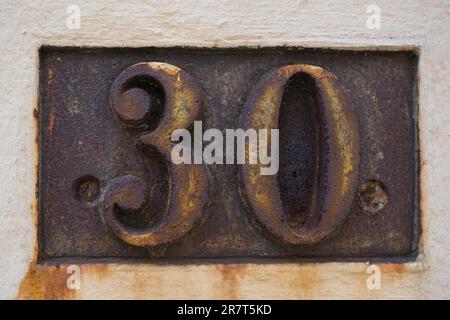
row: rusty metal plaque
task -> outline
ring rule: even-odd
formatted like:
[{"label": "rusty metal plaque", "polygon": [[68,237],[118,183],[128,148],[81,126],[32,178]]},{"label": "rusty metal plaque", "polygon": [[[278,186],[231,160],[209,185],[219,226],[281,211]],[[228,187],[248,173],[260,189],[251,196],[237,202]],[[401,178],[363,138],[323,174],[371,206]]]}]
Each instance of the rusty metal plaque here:
[{"label": "rusty metal plaque", "polygon": [[[150,262],[252,261],[351,260],[410,260],[416,257],[419,237],[418,186],[417,98],[416,77],[418,56],[413,52],[348,51],[289,48],[228,49],[168,48],[113,49],[99,48],[49,48],[40,50],[40,100],[37,118],[39,125],[39,261],[111,261],[137,259]],[[211,128],[223,133],[230,129],[279,129],[279,169],[272,175],[260,175],[260,166],[243,163],[205,163],[174,165],[170,160],[172,131],[181,128],[195,134],[197,123],[201,123],[200,134]],[[244,160],[250,157],[246,150]]]}]

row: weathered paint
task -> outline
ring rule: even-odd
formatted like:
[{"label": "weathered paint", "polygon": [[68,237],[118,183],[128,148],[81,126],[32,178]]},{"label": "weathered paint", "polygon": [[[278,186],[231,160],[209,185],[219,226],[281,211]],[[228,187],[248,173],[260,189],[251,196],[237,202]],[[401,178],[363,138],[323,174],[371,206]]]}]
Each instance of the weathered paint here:
[{"label": "weathered paint", "polygon": [[410,290],[409,298],[420,297],[423,293],[416,287],[426,270],[421,263],[393,264],[377,264],[381,270],[381,290],[368,290],[367,279],[371,274],[366,273],[367,264],[349,263],[344,265],[339,263],[311,264],[251,264],[177,265],[125,264],[80,264],[81,281],[79,290],[67,289],[66,282],[68,277],[67,270],[69,265],[63,264],[56,266],[35,266],[31,268],[21,285],[18,298],[23,299],[94,299],[98,298],[123,299],[249,299],[256,296],[262,299],[320,299],[325,296],[329,298],[338,298],[342,296],[342,286],[346,287],[347,298],[359,299],[372,298],[380,298],[385,295],[401,298],[403,290]]}]

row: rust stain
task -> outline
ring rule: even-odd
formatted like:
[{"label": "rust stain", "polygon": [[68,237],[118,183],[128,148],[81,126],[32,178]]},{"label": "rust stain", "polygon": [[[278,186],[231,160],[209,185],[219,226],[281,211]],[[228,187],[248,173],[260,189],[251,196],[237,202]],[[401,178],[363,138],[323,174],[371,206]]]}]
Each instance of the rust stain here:
[{"label": "rust stain", "polygon": [[[98,289],[94,293],[94,297],[103,297],[107,294],[114,298],[130,298],[139,299],[176,297],[181,298],[244,299],[256,298],[313,299],[327,297],[336,297],[340,295],[326,288],[339,288],[340,282],[350,280],[354,298],[374,297],[374,293],[367,289],[366,284],[367,276],[365,264],[348,265],[348,269],[336,265],[329,268],[315,264],[296,265],[290,264],[279,265],[235,264],[216,265],[200,270],[184,266],[172,268],[150,265],[109,265],[105,264],[81,265],[82,285],[81,291],[67,289],[66,283],[69,276],[66,272],[68,265],[51,266],[47,265],[37,265],[33,263],[21,285],[18,299],[79,299],[83,297],[84,282],[89,279],[89,287]],[[420,263],[395,264],[380,263],[382,285],[389,284],[393,288],[403,283],[411,285],[425,269]],[[206,290],[204,283],[199,285],[198,277],[200,273],[206,273],[208,282],[215,285]],[[173,292],[173,286],[183,288],[183,292]],[[88,297],[93,293],[88,291],[84,297]],[[116,291],[120,286],[120,292]]]},{"label": "rust stain", "polygon": [[221,285],[224,287],[219,292],[219,294],[222,298],[225,292],[226,294],[226,299],[238,299],[240,296],[239,292],[241,285],[241,281],[246,275],[248,267],[247,265],[239,265],[218,265],[217,269],[221,276]]},{"label": "rust stain", "polygon": [[415,273],[417,277],[418,276],[417,272],[420,274],[423,270],[421,268],[417,269],[409,265],[401,263],[402,264],[389,263],[379,264],[381,272],[381,285],[385,284],[388,282],[399,283],[406,282],[408,278],[413,278]]},{"label": "rust stain", "polygon": [[54,84],[54,70],[50,68],[48,68],[47,79],[47,83],[49,86],[53,84]]},{"label": "rust stain", "polygon": [[66,282],[69,275],[66,272],[65,268],[53,266],[39,266],[34,264],[33,263],[21,284],[19,290],[18,299],[40,299],[48,300],[71,299],[77,298],[75,294],[76,290],[71,290],[67,288]]},{"label": "rust stain", "polygon": [[[38,251],[38,244],[36,240],[34,247],[33,253],[28,270],[19,287],[19,291],[16,298],[22,300],[44,300],[67,299],[74,299],[75,295],[74,290],[67,289],[66,282],[69,275],[66,273],[66,269],[61,266],[60,267],[43,265],[37,265]],[[33,212],[36,237],[37,237],[38,223],[38,198],[36,192],[36,199],[30,205],[31,212]],[[39,169],[36,165],[36,171]]]},{"label": "rust stain", "polygon": [[[226,299],[238,299],[255,298],[254,291],[258,287],[257,297],[262,298],[284,297],[288,299],[305,298],[319,298],[320,289],[323,285],[325,281],[319,269],[315,267],[302,266],[300,270],[292,265],[261,265],[235,264],[233,265],[218,265],[216,269],[220,275],[220,289],[215,292],[215,298]],[[285,296],[283,292],[289,292],[289,296]]]},{"label": "rust stain", "polygon": [[380,268],[382,272],[394,273],[398,276],[404,275],[404,274],[408,272],[408,269],[405,264],[382,264],[381,263]]},{"label": "rust stain", "polygon": [[147,276],[143,275],[146,274],[141,272],[133,274],[132,281],[131,280],[132,285],[131,289],[133,294],[133,298],[141,300],[141,299],[158,298],[158,296],[154,296],[154,292],[160,291],[161,293],[166,290],[170,292],[173,288],[167,286],[162,278],[154,275]]},{"label": "rust stain", "polygon": [[108,264],[96,264],[94,265],[86,265],[80,266],[82,274],[84,273],[95,274],[95,277],[99,280],[103,280],[107,279],[110,275],[110,269]]},{"label": "rust stain", "polygon": [[320,288],[324,282],[321,276],[319,271],[313,269],[311,270],[306,270],[300,273],[294,273],[293,276],[290,272],[287,277],[283,278],[283,282],[287,283],[290,290],[297,295],[297,298],[313,298],[318,295],[313,294]]},{"label": "rust stain", "polygon": [[50,137],[53,135],[53,131],[55,126],[55,113],[53,109],[50,114],[49,120],[49,124],[47,128],[47,132]]}]

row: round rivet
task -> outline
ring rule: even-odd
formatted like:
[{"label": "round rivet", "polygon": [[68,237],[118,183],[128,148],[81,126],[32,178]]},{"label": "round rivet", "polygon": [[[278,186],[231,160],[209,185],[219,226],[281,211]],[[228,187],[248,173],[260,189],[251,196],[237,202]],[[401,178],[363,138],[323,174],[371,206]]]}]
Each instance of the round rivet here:
[{"label": "round rivet", "polygon": [[358,202],[361,208],[366,211],[372,213],[376,212],[384,208],[388,201],[388,195],[385,187],[381,181],[375,180],[368,180],[360,186],[357,196]]},{"label": "round rivet", "polygon": [[73,189],[75,194],[75,198],[83,202],[91,202],[97,199],[100,193],[100,183],[96,177],[90,175],[86,175],[76,179],[73,185]]},{"label": "round rivet", "polygon": [[117,103],[112,106],[115,111],[123,121],[129,124],[138,125],[144,123],[150,113],[151,109],[151,99],[149,95],[145,90],[138,88],[131,88],[124,92],[121,98]]}]

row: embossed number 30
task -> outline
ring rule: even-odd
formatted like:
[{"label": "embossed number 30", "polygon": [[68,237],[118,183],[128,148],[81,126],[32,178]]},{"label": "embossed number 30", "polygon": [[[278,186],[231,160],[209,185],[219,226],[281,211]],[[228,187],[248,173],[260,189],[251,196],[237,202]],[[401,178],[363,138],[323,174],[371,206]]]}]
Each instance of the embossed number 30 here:
[{"label": "embossed number 30", "polygon": [[[277,129],[280,106],[286,85],[292,76],[302,73],[314,80],[317,94],[316,98],[321,130],[319,134],[319,163],[320,173],[310,211],[315,213],[300,227],[290,225],[282,207],[279,188],[276,176],[260,175],[261,164],[243,164],[240,173],[246,199],[258,222],[276,239],[292,244],[305,244],[317,242],[329,235],[345,218],[351,205],[358,175],[359,155],[358,126],[334,75],[319,67],[298,64],[282,67],[264,76],[251,94],[246,104],[241,125],[245,129]],[[208,179],[205,167],[197,164],[173,164],[170,159],[173,144],[169,138],[175,129],[189,127],[200,112],[200,95],[198,86],[188,74],[175,66],[163,63],[139,63],[128,68],[115,80],[111,92],[111,103],[113,108],[124,121],[133,124],[140,123],[148,112],[145,108],[135,108],[136,103],[145,106],[149,104],[147,92],[138,85],[142,79],[152,79],[162,86],[165,98],[164,114],[160,123],[154,131],[140,136],[142,143],[156,148],[170,164],[170,191],[168,211],[159,223],[149,228],[139,229],[127,227],[116,217],[116,210],[140,210],[147,201],[147,185],[142,179],[127,175],[112,180],[108,183],[100,210],[105,224],[122,240],[135,246],[153,246],[174,241],[180,238],[192,229],[201,216],[207,200]],[[246,148],[246,159],[248,159],[248,148]]]}]

